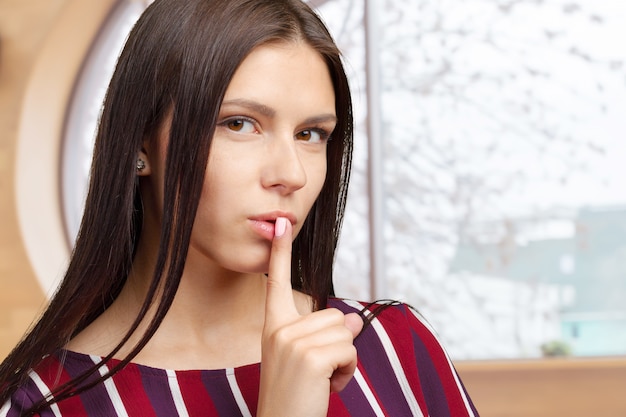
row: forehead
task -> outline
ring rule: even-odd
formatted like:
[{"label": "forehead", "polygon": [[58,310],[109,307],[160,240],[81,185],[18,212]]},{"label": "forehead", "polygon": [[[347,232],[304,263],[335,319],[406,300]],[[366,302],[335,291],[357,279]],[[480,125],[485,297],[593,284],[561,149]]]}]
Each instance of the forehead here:
[{"label": "forehead", "polygon": [[320,53],[304,42],[281,42],[261,45],[253,49],[250,53],[241,63],[230,82],[225,94],[224,101],[244,98],[266,104],[272,104],[276,105],[281,102],[288,102],[294,105],[309,107],[334,107],[334,88],[326,62]]}]

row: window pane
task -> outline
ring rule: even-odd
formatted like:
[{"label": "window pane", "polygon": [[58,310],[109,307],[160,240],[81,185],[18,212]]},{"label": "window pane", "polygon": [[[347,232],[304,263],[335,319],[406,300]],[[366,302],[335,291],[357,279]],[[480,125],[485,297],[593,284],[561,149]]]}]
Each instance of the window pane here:
[{"label": "window pane", "polygon": [[626,191],[624,187],[626,144],[624,140],[626,97],[623,44],[626,10],[622,2],[572,1],[437,1],[397,0],[386,2],[381,14],[382,28],[380,62],[384,87],[382,102],[384,124],[386,212],[386,277],[390,297],[404,299],[419,308],[439,331],[454,358],[494,358],[535,357],[544,354],[607,355],[626,353]]}]

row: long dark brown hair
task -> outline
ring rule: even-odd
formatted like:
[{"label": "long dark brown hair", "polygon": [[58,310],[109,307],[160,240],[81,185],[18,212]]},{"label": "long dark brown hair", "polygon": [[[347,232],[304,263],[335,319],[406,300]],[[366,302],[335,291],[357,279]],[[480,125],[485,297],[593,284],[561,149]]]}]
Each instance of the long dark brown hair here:
[{"label": "long dark brown hair", "polygon": [[[164,119],[171,114],[164,189],[164,210],[157,262],[150,288],[140,313],[124,339],[104,360],[112,358],[136,329],[150,307],[156,304],[156,313],[138,344],[107,376],[94,378],[96,368],[53,390],[54,399],[48,402],[57,402],[99,383],[126,365],[145,345],[156,331],[172,303],[181,278],[204,179],[210,145],[223,95],[237,67],[255,47],[269,42],[302,41],[318,51],[327,64],[334,87],[338,122],[327,147],[327,179],[293,246],[292,273],[293,287],[312,296],[315,309],[323,308],[328,297],[333,294],[332,265],[344,211],[352,154],[352,110],[349,88],[339,52],[325,26],[309,6],[298,0],[157,0],[148,7],[131,32],[108,89],[97,134],[84,215],[68,269],[60,286],[42,316],[0,366],[0,405],[6,401],[44,357],[57,351],[107,309],[119,294],[128,276],[141,231],[142,210],[136,168],[136,159],[144,141],[155,136]],[[42,402],[28,413],[49,405]],[[165,288],[161,296],[156,296],[158,288]]]}]

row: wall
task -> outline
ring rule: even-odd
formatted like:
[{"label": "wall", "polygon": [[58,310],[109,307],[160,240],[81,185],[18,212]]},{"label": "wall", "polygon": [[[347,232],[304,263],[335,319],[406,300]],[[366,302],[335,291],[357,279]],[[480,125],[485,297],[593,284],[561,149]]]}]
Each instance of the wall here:
[{"label": "wall", "polygon": [[626,417],[626,398],[623,393],[626,388],[626,359],[622,357],[609,358],[577,359],[550,359],[529,361],[483,362],[462,362],[457,364],[457,368],[469,393],[482,417]]},{"label": "wall", "polygon": [[64,6],[66,0],[0,0],[0,357],[5,357],[44,305],[45,298],[36,281],[34,273],[28,261],[18,226],[15,198],[15,157],[18,125],[22,99],[31,69],[47,33]]}]

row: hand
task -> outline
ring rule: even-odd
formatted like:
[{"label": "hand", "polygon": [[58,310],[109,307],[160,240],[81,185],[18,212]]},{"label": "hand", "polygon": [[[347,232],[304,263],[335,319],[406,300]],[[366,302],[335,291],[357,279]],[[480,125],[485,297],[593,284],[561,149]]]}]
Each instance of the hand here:
[{"label": "hand", "polygon": [[355,370],[357,362],[356,350],[353,344],[354,337],[361,331],[363,323],[360,317],[354,313],[346,315],[336,309],[327,309],[300,316],[295,305],[291,283],[292,224],[284,218],[278,218],[276,223],[270,258],[265,311],[265,323],[262,336],[262,355],[260,388],[257,415],[261,417],[318,417],[327,415],[330,392],[339,392],[347,385]]}]

